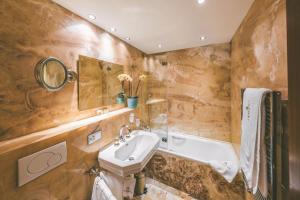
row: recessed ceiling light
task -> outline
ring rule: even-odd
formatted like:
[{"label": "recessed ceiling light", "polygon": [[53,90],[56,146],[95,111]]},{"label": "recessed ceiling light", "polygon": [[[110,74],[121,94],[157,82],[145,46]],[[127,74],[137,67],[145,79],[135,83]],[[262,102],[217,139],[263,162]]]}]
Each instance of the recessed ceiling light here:
[{"label": "recessed ceiling light", "polygon": [[205,36],[201,36],[200,39],[202,41],[203,41],[207,38]]},{"label": "recessed ceiling light", "polygon": [[114,27],[112,27],[110,28],[111,32],[116,32],[116,28]]},{"label": "recessed ceiling light", "polygon": [[206,0],[197,0],[198,4],[203,4],[205,1]]},{"label": "recessed ceiling light", "polygon": [[93,15],[89,14],[88,17],[89,19],[94,20],[97,18]]},{"label": "recessed ceiling light", "polygon": [[162,48],[162,44],[158,44],[158,48],[162,49],[160,48]]},{"label": "recessed ceiling light", "polygon": [[124,38],[128,41],[130,41],[132,39],[129,37]]}]

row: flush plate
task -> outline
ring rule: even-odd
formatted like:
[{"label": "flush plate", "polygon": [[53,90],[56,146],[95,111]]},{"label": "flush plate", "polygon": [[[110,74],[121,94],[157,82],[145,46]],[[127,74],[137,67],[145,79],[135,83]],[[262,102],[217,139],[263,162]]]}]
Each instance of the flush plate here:
[{"label": "flush plate", "polygon": [[35,179],[53,169],[66,162],[67,160],[67,146],[65,141],[61,143],[60,143],[48,148],[28,156],[22,158],[18,160],[18,185],[21,186]]}]

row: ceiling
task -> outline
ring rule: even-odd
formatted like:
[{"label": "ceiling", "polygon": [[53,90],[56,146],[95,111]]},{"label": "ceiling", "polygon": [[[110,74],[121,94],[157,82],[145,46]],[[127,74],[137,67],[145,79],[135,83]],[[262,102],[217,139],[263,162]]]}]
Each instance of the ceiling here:
[{"label": "ceiling", "polygon": [[[150,54],[211,44],[230,42],[238,27],[247,13],[253,1],[254,0],[207,0],[202,4],[198,4],[197,0],[52,0],[55,2],[88,20],[94,24],[104,29],[144,52]],[[88,14],[94,15],[96,19],[89,19]],[[112,27],[116,28],[116,31],[110,31]],[[202,36],[207,37],[201,41]],[[130,41],[125,39],[130,36]]]}]

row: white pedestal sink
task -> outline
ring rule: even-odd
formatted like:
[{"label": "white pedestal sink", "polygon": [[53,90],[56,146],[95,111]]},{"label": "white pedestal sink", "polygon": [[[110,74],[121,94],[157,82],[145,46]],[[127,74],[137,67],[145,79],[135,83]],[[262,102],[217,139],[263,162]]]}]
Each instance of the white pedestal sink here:
[{"label": "white pedestal sink", "polygon": [[117,175],[124,177],[128,175],[140,172],[151,158],[155,152],[159,145],[159,138],[157,135],[150,132],[142,131],[134,131],[131,133],[131,137],[124,142],[121,142],[120,145],[116,146],[112,144],[102,151],[99,152],[98,159],[100,167],[105,169]]}]

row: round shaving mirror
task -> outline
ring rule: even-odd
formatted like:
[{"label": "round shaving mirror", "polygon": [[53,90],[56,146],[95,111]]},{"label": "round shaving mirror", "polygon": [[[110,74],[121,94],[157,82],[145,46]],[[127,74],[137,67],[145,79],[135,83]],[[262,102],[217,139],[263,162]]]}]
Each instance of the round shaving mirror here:
[{"label": "round shaving mirror", "polygon": [[47,57],[49,58],[43,59],[37,64],[37,65],[35,69],[35,76],[39,84],[43,87],[49,91],[57,91],[64,87],[65,84],[69,81],[73,81],[76,79],[75,72],[68,71],[66,67],[61,61],[56,58],[52,57]]}]

